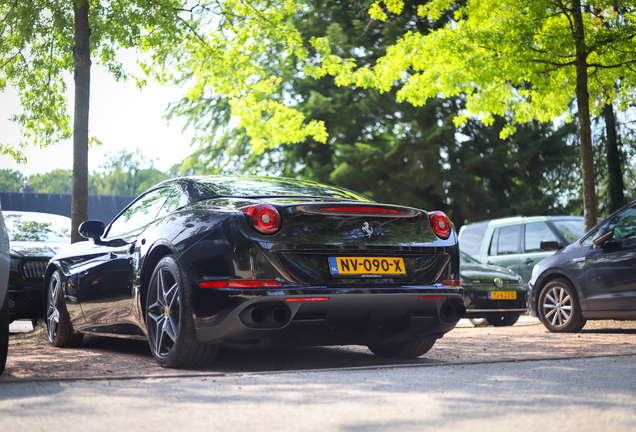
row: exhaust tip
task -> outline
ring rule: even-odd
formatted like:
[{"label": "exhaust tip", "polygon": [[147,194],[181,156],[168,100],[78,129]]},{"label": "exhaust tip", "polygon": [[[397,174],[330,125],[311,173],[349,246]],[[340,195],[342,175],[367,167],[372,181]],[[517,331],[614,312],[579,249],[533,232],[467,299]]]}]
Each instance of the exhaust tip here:
[{"label": "exhaust tip", "polygon": [[283,307],[275,307],[269,309],[267,318],[270,323],[275,324],[284,324],[288,321],[289,315],[288,310]]},{"label": "exhaust tip", "polygon": [[291,319],[291,312],[287,306],[279,302],[277,303],[269,302],[271,303],[261,303],[246,308],[239,315],[241,320],[247,327],[254,328],[281,328],[288,324]]},{"label": "exhaust tip", "polygon": [[253,307],[249,316],[250,316],[253,323],[257,324],[263,322],[265,319],[265,312],[262,308],[258,307]]},{"label": "exhaust tip", "polygon": [[442,315],[446,318],[451,318],[455,313],[455,308],[452,304],[448,303],[444,304],[441,311]]}]

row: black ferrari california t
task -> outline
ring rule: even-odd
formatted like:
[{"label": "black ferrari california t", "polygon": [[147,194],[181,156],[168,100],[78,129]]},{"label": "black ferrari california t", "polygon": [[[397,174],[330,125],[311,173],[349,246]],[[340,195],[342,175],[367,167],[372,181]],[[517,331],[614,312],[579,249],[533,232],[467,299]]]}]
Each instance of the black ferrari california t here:
[{"label": "black ferrari california t", "polygon": [[49,339],[54,346],[71,346],[80,343],[84,334],[147,339],[154,357],[163,367],[196,367],[211,361],[222,344],[247,348],[282,345],[366,345],[376,355],[390,357],[417,357],[429,351],[437,339],[455,327],[465,312],[459,274],[459,253],[455,230],[444,213],[380,204],[349,190],[299,180],[249,176],[208,176],[172,179],[159,184],[139,196],[106,227],[99,221],[85,221],[79,228],[81,235],[93,241],[75,243],[52,258],[45,273],[48,296],[47,326]]}]

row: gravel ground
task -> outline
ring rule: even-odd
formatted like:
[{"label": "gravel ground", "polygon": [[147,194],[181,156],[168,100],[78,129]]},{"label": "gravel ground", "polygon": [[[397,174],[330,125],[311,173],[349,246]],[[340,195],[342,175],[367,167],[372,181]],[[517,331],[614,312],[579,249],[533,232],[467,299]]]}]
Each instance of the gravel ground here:
[{"label": "gravel ground", "polygon": [[457,328],[438,341],[430,352],[415,360],[387,360],[376,357],[364,347],[354,346],[298,348],[281,348],[250,351],[223,349],[215,362],[207,368],[194,371],[176,371],[159,367],[150,353],[147,343],[121,339],[86,336],[81,347],[70,349],[55,348],[48,344],[45,326],[41,324],[31,331],[11,333],[7,369],[0,380],[18,380],[36,378],[69,378],[161,376],[180,374],[217,374],[243,372],[252,372],[389,366],[399,364],[457,364],[483,362],[523,361],[530,359],[574,358],[628,354],[636,354],[636,321],[589,321],[579,334],[557,334],[548,332],[536,319],[524,317],[513,327],[494,327],[474,328],[463,319]]}]

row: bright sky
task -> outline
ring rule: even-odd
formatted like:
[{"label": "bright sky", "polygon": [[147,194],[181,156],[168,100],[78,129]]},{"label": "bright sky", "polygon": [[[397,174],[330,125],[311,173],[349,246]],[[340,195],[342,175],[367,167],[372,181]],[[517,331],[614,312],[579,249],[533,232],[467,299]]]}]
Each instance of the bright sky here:
[{"label": "bright sky", "polygon": [[[91,70],[91,93],[89,119],[89,134],[95,136],[102,141],[103,145],[89,149],[89,172],[100,170],[100,166],[104,164],[108,151],[112,154],[123,148],[130,152],[140,149],[146,157],[155,159],[154,166],[163,171],[168,170],[172,165],[181,161],[193,151],[190,145],[192,134],[191,130],[182,134],[183,120],[172,120],[169,124],[163,117],[168,103],[180,99],[185,90],[179,88],[163,86],[149,79],[148,84],[144,89],[138,90],[133,81],[123,82],[116,82],[103,67],[93,63]],[[72,169],[72,139],[44,149],[34,147],[28,148],[25,154],[28,160],[26,164],[17,164],[10,156],[0,156],[0,169],[11,169],[18,170],[26,176],[39,173],[46,173],[58,168]],[[0,93],[0,141],[4,144],[18,144],[21,140],[19,126],[9,121],[9,116],[21,112],[17,91],[8,88],[5,93]],[[73,113],[73,82],[71,78],[67,82],[71,121]]]}]

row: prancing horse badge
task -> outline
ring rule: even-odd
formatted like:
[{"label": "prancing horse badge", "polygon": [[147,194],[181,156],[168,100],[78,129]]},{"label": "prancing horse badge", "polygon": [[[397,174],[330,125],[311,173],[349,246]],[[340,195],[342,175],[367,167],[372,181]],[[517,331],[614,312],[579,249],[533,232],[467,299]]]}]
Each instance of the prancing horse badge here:
[{"label": "prancing horse badge", "polygon": [[365,222],[362,227],[361,229],[365,234],[369,239],[373,233],[373,229],[369,224],[368,222]]}]

